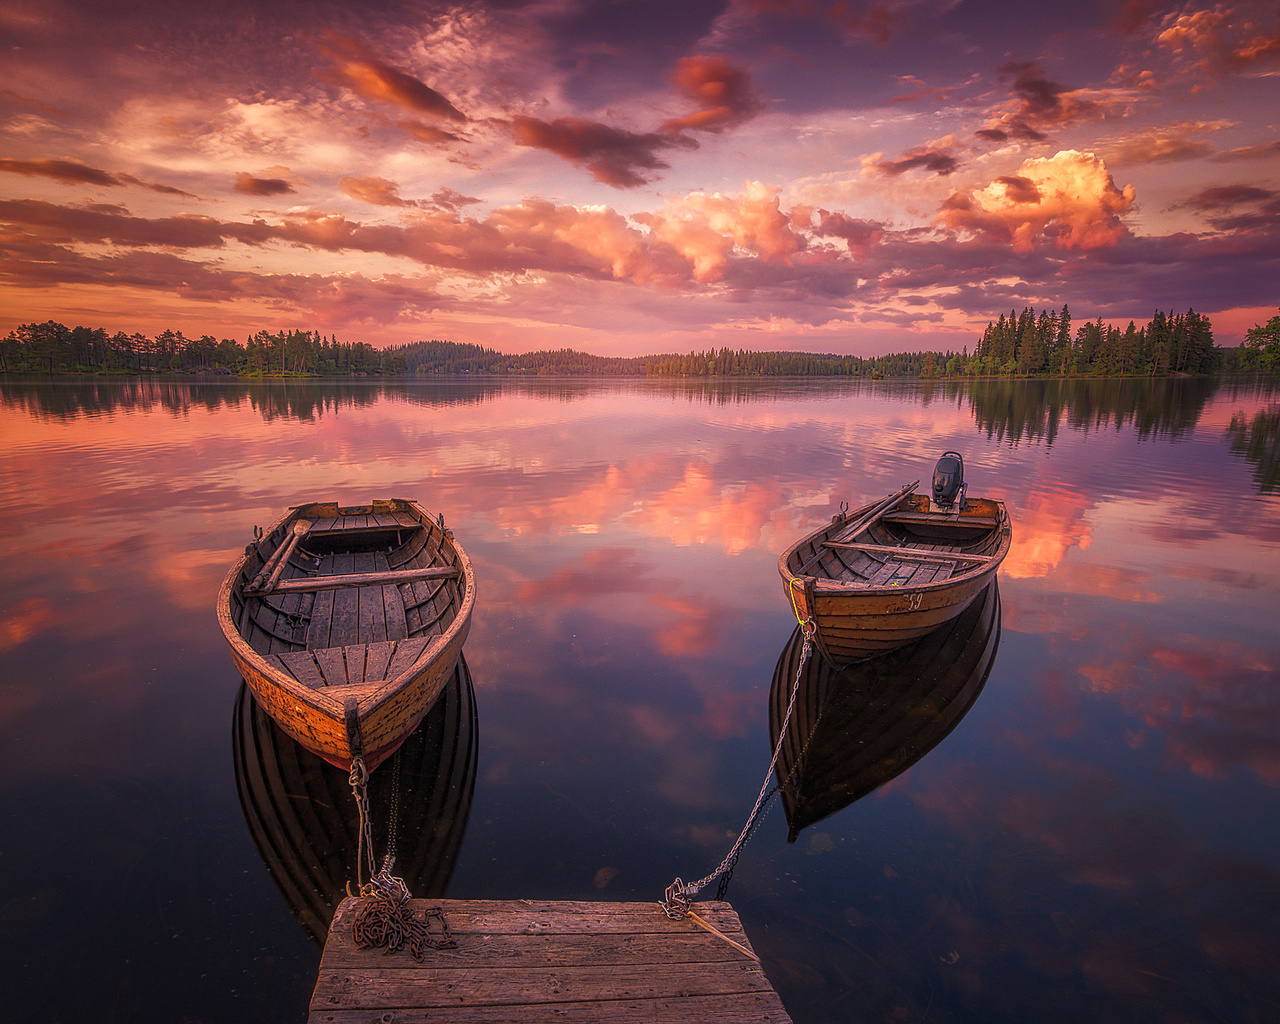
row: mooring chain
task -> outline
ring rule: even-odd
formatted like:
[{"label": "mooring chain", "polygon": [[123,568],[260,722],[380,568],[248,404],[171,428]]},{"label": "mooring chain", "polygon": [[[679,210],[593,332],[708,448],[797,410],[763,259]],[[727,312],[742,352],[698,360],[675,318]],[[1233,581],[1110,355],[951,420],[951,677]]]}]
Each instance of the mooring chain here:
[{"label": "mooring chain", "polygon": [[662,907],[669,918],[678,919],[686,917],[693,897],[709,883],[733,867],[745,842],[754,828],[766,802],[778,790],[775,786],[771,791],[770,786],[785,739],[799,690],[799,682],[812,649],[815,624],[811,618],[801,625],[803,640],[801,654],[786,713],[780,728],[773,755],[758,797],[745,825],[730,851],[714,871],[699,881],[686,884],[679,876],[665,891]]},{"label": "mooring chain", "polygon": [[[387,849],[381,869],[376,871],[368,790],[369,776],[362,759],[358,756],[352,759],[349,778],[359,815],[357,851],[357,883],[360,905],[353,920],[351,932],[353,942],[360,948],[387,946],[386,953],[393,953],[407,945],[412,956],[421,962],[427,949],[444,949],[455,945],[441,906],[427,908],[420,914],[414,914],[409,905],[411,896],[405,881],[393,874],[397,843],[400,758],[398,751],[393,766],[394,773]],[[369,881],[363,881],[367,867]]]},{"label": "mooring chain", "polygon": [[393,899],[374,897],[363,901],[353,920],[351,932],[353,941],[358,948],[386,947],[384,955],[395,953],[407,945],[414,960],[423,961],[427,949],[453,948],[456,944],[440,906],[429,907],[419,914],[412,913],[408,908],[408,900],[400,901]]}]

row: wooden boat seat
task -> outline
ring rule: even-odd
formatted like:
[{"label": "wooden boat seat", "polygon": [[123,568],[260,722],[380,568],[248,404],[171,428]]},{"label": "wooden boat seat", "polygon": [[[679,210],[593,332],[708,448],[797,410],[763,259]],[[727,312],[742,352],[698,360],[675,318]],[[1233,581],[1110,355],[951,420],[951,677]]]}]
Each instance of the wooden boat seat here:
[{"label": "wooden boat seat", "polygon": [[958,562],[983,564],[992,561],[990,556],[972,555],[955,552],[929,551],[914,549],[893,545],[878,545],[847,542],[828,541],[822,543],[825,548],[860,551],[875,555],[882,555],[888,559],[954,563]]},{"label": "wooden boat seat", "polygon": [[905,511],[884,512],[879,521],[909,524],[920,524],[972,527],[976,529],[993,529],[999,524],[995,517],[988,516],[971,516],[957,515],[941,521],[937,514],[922,513]]},{"label": "wooden boat seat", "polygon": [[310,529],[309,534],[328,534],[351,531],[372,531],[402,528],[416,528],[422,525],[419,520],[407,512],[381,512],[376,514],[358,515],[344,515],[332,518],[316,519]]},{"label": "wooden boat seat", "polygon": [[[299,650],[268,655],[266,659],[301,683],[313,689],[327,689],[357,685],[363,690],[371,692],[384,682],[410,667],[427,649],[436,637],[419,637],[410,639],[359,644],[313,650]],[[356,692],[345,692],[344,696],[361,696]]]}]

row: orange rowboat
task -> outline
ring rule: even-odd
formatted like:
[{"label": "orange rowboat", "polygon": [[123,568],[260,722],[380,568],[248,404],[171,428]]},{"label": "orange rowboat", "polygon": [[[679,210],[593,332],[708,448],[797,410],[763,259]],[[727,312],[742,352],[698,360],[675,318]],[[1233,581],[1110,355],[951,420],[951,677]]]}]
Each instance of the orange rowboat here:
[{"label": "orange rowboat", "polygon": [[796,542],[779,558],[778,567],[789,602],[801,624],[812,619],[817,646],[833,665],[848,664],[898,648],[935,630],[958,616],[993,579],[1011,544],[1011,524],[1003,502],[985,498],[968,499],[961,495],[949,504],[935,485],[935,499],[914,493],[918,480],[880,501],[835,517],[833,521]]},{"label": "orange rowboat", "polygon": [[451,676],[469,629],[475,598],[475,579],[471,563],[451,532],[414,501],[388,498],[352,508],[319,501],[290,509],[246,550],[229,572],[219,592],[216,615],[238,670],[262,707],[287,734],[313,753],[346,770],[358,755],[370,772],[391,755],[422,720]]}]

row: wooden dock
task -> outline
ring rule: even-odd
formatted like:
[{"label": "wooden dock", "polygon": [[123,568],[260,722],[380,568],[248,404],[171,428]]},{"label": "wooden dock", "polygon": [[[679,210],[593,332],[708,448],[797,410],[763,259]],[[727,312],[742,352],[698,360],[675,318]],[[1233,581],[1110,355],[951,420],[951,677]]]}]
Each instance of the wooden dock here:
[{"label": "wooden dock", "polygon": [[427,952],[421,963],[403,949],[391,955],[381,948],[359,949],[352,940],[351,926],[359,901],[344,898],[331,924],[310,1009],[309,1024],[418,1024],[422,1022],[531,1024],[545,1021],[618,1024],[668,1022],[790,1024],[790,1019],[762,970],[751,949],[735,910],[726,902],[694,903],[693,914],[722,935],[715,935],[692,920],[670,920],[657,904],[525,901],[412,900],[414,911],[440,906],[457,946]]}]

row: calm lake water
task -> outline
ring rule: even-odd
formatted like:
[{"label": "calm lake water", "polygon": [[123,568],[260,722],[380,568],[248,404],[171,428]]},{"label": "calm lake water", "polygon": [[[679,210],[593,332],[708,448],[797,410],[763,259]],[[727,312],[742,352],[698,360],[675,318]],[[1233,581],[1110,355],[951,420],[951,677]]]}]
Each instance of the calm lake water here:
[{"label": "calm lake water", "polygon": [[[0,983],[5,1021],[303,1022],[320,957],[298,894],[289,863],[334,852],[267,854],[252,779],[290,771],[317,807],[327,780],[285,747],[247,741],[271,725],[254,719],[214,619],[219,581],[256,526],[301,500],[411,497],[442,513],[476,564],[479,597],[460,682],[405,765],[404,802],[433,787],[452,792],[449,812],[424,824],[402,810],[401,851],[422,828],[438,843],[415,894],[475,898],[658,900],[670,881],[712,872],[744,823],[770,763],[770,687],[795,625],[776,571],[777,554],[802,531],[930,473],[944,449],[964,454],[971,494],[1003,498],[1014,521],[1013,548],[999,575],[999,620],[976,626],[995,652],[970,685],[968,710],[931,749],[877,754],[881,786],[789,837],[777,799],[743,851],[726,893],[795,1021],[1259,1022],[1280,1020],[1280,395],[1275,382],[1188,381],[976,384],[551,382],[248,386],[236,382],[0,385],[0,650],[5,658],[0,691]],[[897,710],[927,732],[935,707]],[[882,742],[856,706],[842,721]],[[855,696],[875,681],[855,674],[842,684]]]}]

